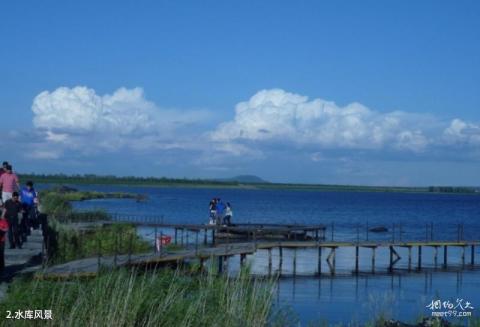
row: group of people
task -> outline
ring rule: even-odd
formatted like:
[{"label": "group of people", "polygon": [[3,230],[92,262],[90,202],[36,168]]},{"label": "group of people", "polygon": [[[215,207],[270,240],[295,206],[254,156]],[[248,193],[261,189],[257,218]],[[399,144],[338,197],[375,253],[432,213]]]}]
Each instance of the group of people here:
[{"label": "group of people", "polygon": [[2,271],[5,265],[4,260],[4,251],[7,232],[10,248],[22,248],[23,243],[27,241],[27,237],[31,232],[31,228],[38,229],[39,225],[37,206],[38,206],[38,195],[33,186],[33,182],[27,181],[24,187],[20,187],[20,182],[18,177],[13,170],[12,165],[7,162],[3,162],[0,172],[0,185],[1,193],[0,206],[1,210],[0,223],[0,271]]},{"label": "group of people", "polygon": [[219,198],[213,198],[209,204],[209,225],[222,225],[226,226],[231,225],[231,221],[233,216],[232,208],[229,202],[225,203]]}]

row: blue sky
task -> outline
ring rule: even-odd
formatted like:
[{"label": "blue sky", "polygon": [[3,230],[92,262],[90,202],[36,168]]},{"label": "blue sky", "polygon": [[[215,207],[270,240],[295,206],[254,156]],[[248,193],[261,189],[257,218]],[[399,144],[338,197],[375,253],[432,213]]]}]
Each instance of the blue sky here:
[{"label": "blue sky", "polygon": [[0,4],[0,112],[6,118],[0,135],[2,159],[13,162],[17,171],[52,173],[58,172],[210,178],[254,173],[270,181],[382,185],[480,185],[480,4],[476,1],[405,1],[401,2],[369,1],[133,1],[112,2],[17,1]]}]

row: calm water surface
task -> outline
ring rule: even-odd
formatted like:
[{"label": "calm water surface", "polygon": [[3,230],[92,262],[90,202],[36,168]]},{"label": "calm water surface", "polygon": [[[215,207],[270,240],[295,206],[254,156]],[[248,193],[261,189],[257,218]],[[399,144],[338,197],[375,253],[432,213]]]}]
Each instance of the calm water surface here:
[{"label": "calm water surface", "polygon": [[[92,186],[78,185],[78,189],[87,190],[132,192],[147,195],[148,201],[105,199],[75,203],[77,209],[103,209],[114,214],[154,217],[173,223],[203,223],[207,221],[209,200],[213,197],[219,197],[233,205],[235,222],[246,222],[324,224],[328,226],[326,237],[337,240],[376,239],[380,240],[471,239],[480,239],[480,196],[470,195],[340,192],[327,192],[227,189],[130,187],[126,186]],[[407,273],[406,249],[397,249],[402,259],[397,263],[398,273],[393,275],[385,273],[388,262],[388,249],[377,249],[376,275],[367,274],[371,269],[371,249],[360,249],[360,276],[352,276],[354,249],[337,249],[337,276],[331,277],[324,263],[322,277],[305,277],[317,273],[317,250],[297,251],[297,278],[282,277],[277,284],[276,304],[291,307],[302,324],[326,320],[329,324],[370,321],[374,315],[382,314],[394,318],[411,321],[422,315],[431,315],[431,310],[425,307],[434,300],[455,302],[459,299],[471,302],[473,316],[480,317],[480,270],[470,267],[470,249],[466,250],[467,265],[462,268],[460,248],[449,248],[448,260],[451,265],[448,272],[435,269],[433,249],[423,248],[423,271]],[[254,274],[266,274],[268,269],[267,251],[259,251],[248,259]],[[288,276],[293,273],[293,251],[285,250],[281,275]],[[390,230],[383,234],[367,233],[366,225],[371,226],[385,226]],[[229,260],[228,269],[233,272],[238,271],[239,259],[234,257]],[[274,250],[272,254],[273,273],[278,272],[278,252]],[[152,231],[144,228],[139,230],[146,237],[152,237]],[[480,250],[478,246],[475,250],[476,261],[480,263]],[[439,251],[439,260],[443,260],[443,253]],[[328,249],[324,249],[324,259],[328,254]],[[466,324],[467,320],[463,318],[459,321]],[[413,259],[417,254],[413,248]]]}]

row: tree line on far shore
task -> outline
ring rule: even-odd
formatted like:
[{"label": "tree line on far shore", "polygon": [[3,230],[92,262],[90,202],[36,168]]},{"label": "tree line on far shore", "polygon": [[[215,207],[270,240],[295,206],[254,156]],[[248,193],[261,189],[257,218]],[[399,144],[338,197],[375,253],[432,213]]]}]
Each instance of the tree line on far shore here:
[{"label": "tree line on far shore", "polygon": [[19,174],[21,181],[31,180],[37,183],[76,184],[102,184],[131,185],[186,186],[197,186],[240,187],[245,185],[260,189],[281,189],[304,190],[333,191],[355,191],[378,192],[398,192],[431,193],[467,193],[471,194],[476,193],[480,194],[480,187],[448,186],[408,187],[384,186],[333,185],[323,184],[269,183],[270,182],[261,183],[230,180],[202,179],[175,178],[159,177],[148,177],[126,176],[122,177],[111,175],[81,174],[32,174]]}]

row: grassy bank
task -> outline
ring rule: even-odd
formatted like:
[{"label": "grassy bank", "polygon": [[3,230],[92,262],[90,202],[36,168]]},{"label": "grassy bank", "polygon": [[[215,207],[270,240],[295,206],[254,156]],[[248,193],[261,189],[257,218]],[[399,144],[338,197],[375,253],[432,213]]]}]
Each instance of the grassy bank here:
[{"label": "grassy bank", "polygon": [[115,224],[104,226],[100,226],[87,230],[78,230],[66,225],[56,222],[51,225],[51,231],[52,238],[49,243],[50,249],[49,265],[58,264],[87,257],[104,256],[150,252],[154,246],[137,235],[135,226],[124,224]]},{"label": "grassy bank", "polygon": [[[246,272],[232,279],[210,275],[199,275],[193,276],[176,271],[167,270],[143,273],[134,271],[121,270],[111,273],[105,273],[91,280],[75,280],[66,282],[38,280],[32,281],[18,280],[11,286],[7,299],[0,304],[0,312],[7,311],[45,309],[52,310],[53,321],[38,321],[47,326],[265,326],[270,322],[275,326],[278,321],[272,313],[273,283],[253,280]],[[30,326],[33,321],[10,321],[12,326]]]},{"label": "grassy bank", "polygon": [[93,225],[90,227],[81,229],[71,223],[107,221],[111,218],[105,211],[93,211],[79,212],[73,209],[71,202],[105,198],[137,198],[136,194],[122,193],[111,193],[66,191],[55,188],[42,191],[40,195],[42,208],[42,212],[48,215],[49,226],[48,231],[48,264],[52,265],[78,259],[100,255],[104,256],[117,254],[140,253],[152,250],[152,245],[147,242],[137,235],[135,226],[126,224]]},{"label": "grassy bank", "polygon": [[57,188],[45,190],[40,192],[41,204],[41,211],[60,221],[80,222],[100,220],[108,220],[109,218],[108,214],[102,211],[97,211],[93,210],[85,212],[74,211],[71,202],[74,201],[79,201],[110,198],[125,199],[135,199],[140,200],[144,198],[136,194],[117,192],[107,192],[109,193],[90,191],[70,191],[66,192],[60,191]]}]

